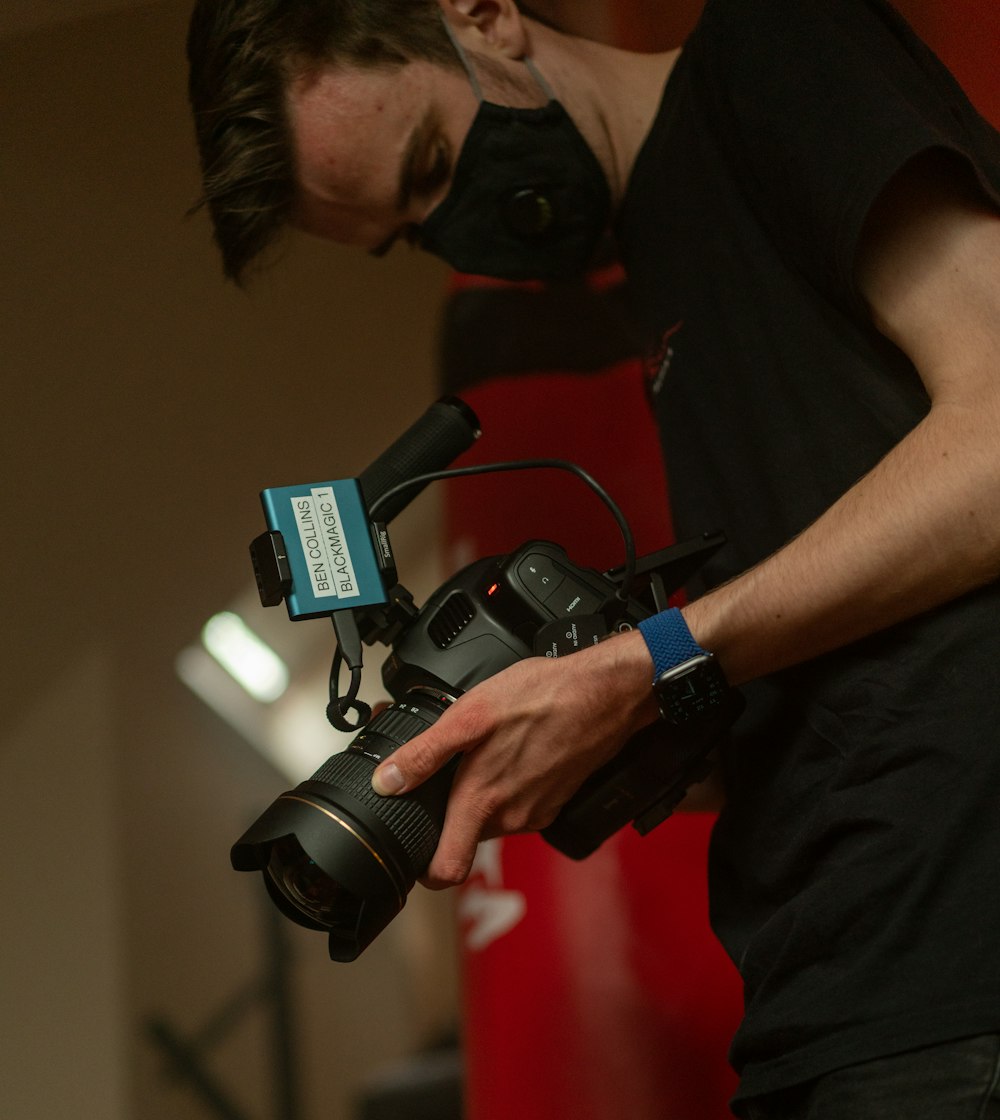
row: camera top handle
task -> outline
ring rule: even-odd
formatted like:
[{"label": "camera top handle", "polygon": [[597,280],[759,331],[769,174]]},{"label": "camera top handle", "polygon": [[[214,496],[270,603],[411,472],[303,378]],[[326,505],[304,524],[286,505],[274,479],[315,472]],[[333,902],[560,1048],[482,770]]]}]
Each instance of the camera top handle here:
[{"label": "camera top handle", "polygon": [[369,509],[379,504],[379,521],[389,522],[422,491],[426,483],[399,490],[383,503],[382,498],[400,484],[447,467],[461,454],[474,444],[481,434],[477,416],[465,402],[453,395],[438,400],[371,464],[360,475],[358,479],[364,499]]}]

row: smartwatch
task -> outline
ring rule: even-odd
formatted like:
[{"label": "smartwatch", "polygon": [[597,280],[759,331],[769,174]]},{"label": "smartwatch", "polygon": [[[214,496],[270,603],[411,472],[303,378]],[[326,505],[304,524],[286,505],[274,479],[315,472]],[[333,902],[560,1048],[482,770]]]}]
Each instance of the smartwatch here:
[{"label": "smartwatch", "polygon": [[700,737],[719,733],[731,724],[739,709],[735,696],[713,654],[701,647],[693,637],[679,609],[673,608],[639,621],[638,626],[654,662],[653,686],[663,721],[680,732]]}]

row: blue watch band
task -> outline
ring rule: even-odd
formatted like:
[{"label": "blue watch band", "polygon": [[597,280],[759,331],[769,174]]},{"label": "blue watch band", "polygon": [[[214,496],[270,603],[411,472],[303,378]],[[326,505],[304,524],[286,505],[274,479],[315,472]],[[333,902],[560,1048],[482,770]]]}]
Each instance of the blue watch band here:
[{"label": "blue watch band", "polygon": [[654,663],[654,679],[675,666],[707,652],[694,639],[679,608],[672,608],[639,621],[638,627],[647,645]]}]

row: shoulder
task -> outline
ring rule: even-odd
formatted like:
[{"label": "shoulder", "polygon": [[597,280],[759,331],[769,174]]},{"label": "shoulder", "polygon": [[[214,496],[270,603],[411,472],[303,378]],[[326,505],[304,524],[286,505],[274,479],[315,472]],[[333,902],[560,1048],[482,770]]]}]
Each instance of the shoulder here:
[{"label": "shoulder", "polygon": [[982,377],[996,383],[995,357],[1000,347],[1000,192],[991,193],[968,161],[955,152],[939,148],[923,152],[908,162],[885,186],[868,213],[860,239],[856,265],[856,283],[877,328],[906,353],[921,374],[931,395],[951,385],[953,376],[965,366],[977,366]]}]

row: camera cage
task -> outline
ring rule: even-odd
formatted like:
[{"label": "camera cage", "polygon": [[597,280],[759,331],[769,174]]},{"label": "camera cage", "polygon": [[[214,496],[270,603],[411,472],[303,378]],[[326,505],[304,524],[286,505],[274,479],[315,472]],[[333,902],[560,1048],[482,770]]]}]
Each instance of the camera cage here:
[{"label": "camera cage", "polygon": [[[726,542],[723,532],[708,532],[636,558],[631,530],[616,504],[586,471],[564,460],[525,460],[430,472],[399,482],[364,510],[370,544],[383,594],[373,594],[368,583],[368,600],[360,606],[328,607],[301,614],[294,599],[296,587],[285,533],[275,527],[256,537],[249,548],[262,607],[275,606],[284,601],[293,620],[331,616],[337,639],[330,679],[329,721],[341,731],[359,731],[371,718],[371,708],[357,699],[363,665],[362,644],[391,647],[398,637],[418,617],[420,610],[410,592],[400,580],[386,520],[377,520],[378,509],[399,494],[425,487],[429,482],[488,473],[528,469],[561,469],[579,476],[610,509],[622,532],[626,555],[624,564],[601,573],[610,593],[598,609],[611,633],[631,599],[643,602],[642,614],[666,610],[671,596]],[[339,677],[345,663],[352,676],[347,694],[339,693]],[[277,504],[272,497],[277,491],[262,492],[265,510],[270,514]],[[283,496],[301,492],[303,487],[286,487],[277,492]]]}]

